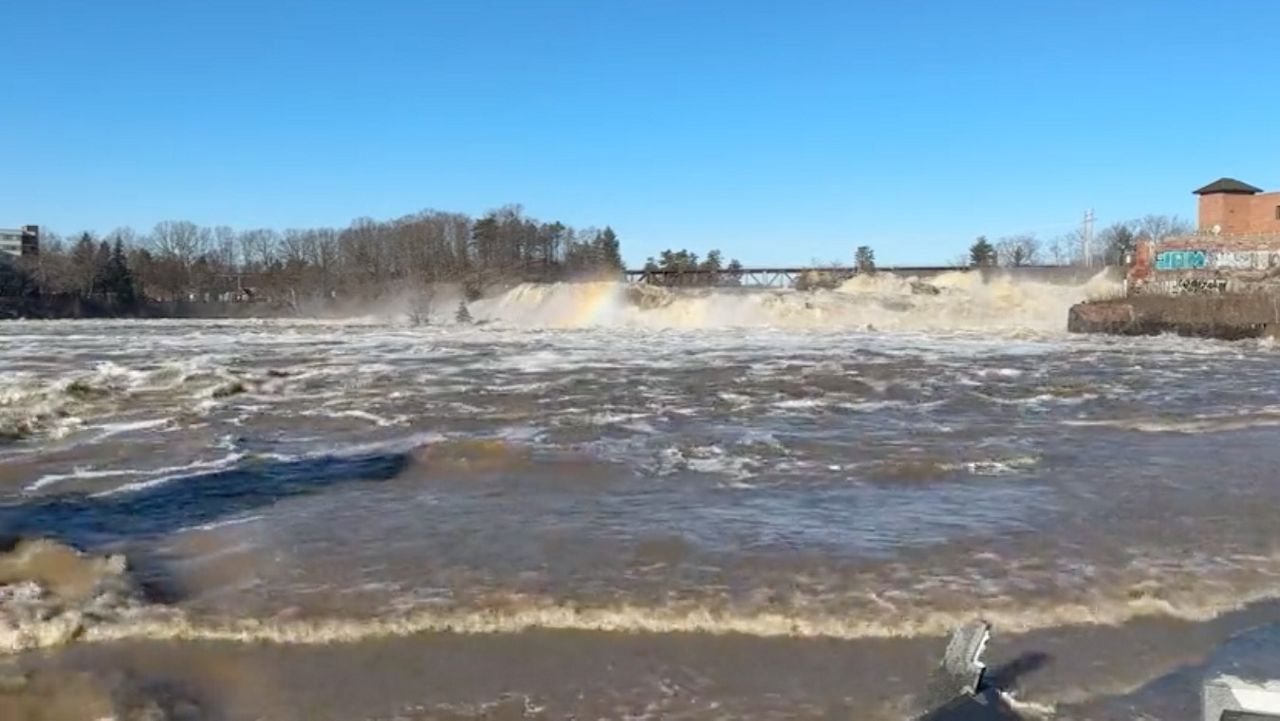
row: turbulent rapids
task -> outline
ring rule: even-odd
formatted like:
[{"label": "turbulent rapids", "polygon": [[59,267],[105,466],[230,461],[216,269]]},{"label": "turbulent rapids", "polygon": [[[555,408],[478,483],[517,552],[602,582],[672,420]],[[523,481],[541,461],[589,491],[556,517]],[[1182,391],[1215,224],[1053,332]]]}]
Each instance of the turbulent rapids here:
[{"label": "turbulent rapids", "polygon": [[925,280],[886,273],[854,277],[836,289],[806,292],[745,289],[707,289],[702,291],[609,283],[522,284],[497,298],[476,303],[479,318],[513,324],[572,328],[594,326],[633,325],[657,328],[767,327],[805,329],[869,328],[895,330],[1062,331],[1069,306],[1090,298],[1114,294],[1119,284],[1104,272],[1081,284],[1059,284],[1017,279],[1006,274],[985,278],[981,273],[956,271]]},{"label": "turbulent rapids", "polygon": [[[1280,553],[1271,536],[1280,519],[1274,435],[1280,388],[1269,343],[1075,337],[1062,330],[1068,305],[1115,289],[1104,277],[1066,286],[960,273],[925,279],[862,277],[829,291],[673,290],[606,284],[522,286],[467,305],[474,323],[457,322],[458,299],[443,291],[349,320],[35,322],[0,325],[0,678],[21,680],[23,710],[84,688],[83,708],[126,719],[121,699],[177,717],[351,719],[513,717],[820,717],[852,697],[865,718],[902,718],[946,632],[980,612],[1013,639],[1001,648],[1056,652],[1057,669],[1033,690],[1061,718],[1108,718],[1108,695],[1132,692],[1208,655],[1237,629],[1280,620]],[[1104,643],[1147,649],[1142,663],[1098,664],[1092,651]],[[779,658],[768,674],[745,664],[752,658]],[[382,689],[324,697],[325,688]]]}]

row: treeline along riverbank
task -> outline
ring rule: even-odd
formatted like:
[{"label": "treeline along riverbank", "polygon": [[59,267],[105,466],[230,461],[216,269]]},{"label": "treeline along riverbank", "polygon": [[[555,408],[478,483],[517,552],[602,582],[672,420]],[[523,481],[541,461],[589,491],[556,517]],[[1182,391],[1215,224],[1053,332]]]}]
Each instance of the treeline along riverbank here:
[{"label": "treeline along riverbank", "polygon": [[346,228],[272,229],[235,230],[225,226],[203,227],[187,221],[164,221],[143,235],[124,227],[102,236],[84,231],[65,241],[55,233],[42,233],[39,253],[19,258],[0,258],[0,296],[10,310],[27,314],[80,315],[157,313],[182,303],[249,302],[295,307],[315,302],[373,300],[399,294],[408,289],[443,283],[462,285],[471,295],[494,284],[620,275],[623,268],[619,238],[610,227],[575,229],[559,222],[542,222],[524,215],[520,206],[507,206],[475,219],[460,213],[427,211],[388,221],[359,218]]},{"label": "treeline along riverbank", "polygon": [[297,309],[288,303],[270,302],[190,301],[177,300],[173,301],[142,300],[124,303],[108,298],[88,298],[71,295],[42,295],[33,297],[0,297],[0,320],[27,319],[94,319],[117,318],[262,318],[289,317],[298,315]]},{"label": "treeline along riverbank", "polygon": [[[388,221],[359,218],[345,228],[235,230],[226,226],[202,226],[186,221],[163,221],[145,234],[124,227],[103,235],[85,231],[65,239],[46,229],[41,236],[39,253],[19,258],[0,255],[0,318],[193,317],[271,317],[287,315],[335,315],[382,307],[392,300],[428,296],[443,286],[466,300],[523,282],[623,279],[621,240],[611,227],[576,229],[560,222],[543,222],[525,215],[519,205],[508,205],[476,218],[459,213],[429,210]],[[664,271],[692,266],[711,272],[723,270],[720,251],[711,250],[700,263],[696,254],[684,249],[665,251],[649,265]]]}]

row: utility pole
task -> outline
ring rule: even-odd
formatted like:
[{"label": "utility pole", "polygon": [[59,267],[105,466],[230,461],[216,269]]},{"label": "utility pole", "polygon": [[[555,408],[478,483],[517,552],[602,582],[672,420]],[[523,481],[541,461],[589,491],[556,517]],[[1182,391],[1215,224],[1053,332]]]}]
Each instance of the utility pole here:
[{"label": "utility pole", "polygon": [[1088,209],[1084,215],[1082,230],[1082,235],[1085,265],[1087,267],[1092,267],[1093,254],[1092,252],[1094,221],[1095,217],[1093,209]]}]

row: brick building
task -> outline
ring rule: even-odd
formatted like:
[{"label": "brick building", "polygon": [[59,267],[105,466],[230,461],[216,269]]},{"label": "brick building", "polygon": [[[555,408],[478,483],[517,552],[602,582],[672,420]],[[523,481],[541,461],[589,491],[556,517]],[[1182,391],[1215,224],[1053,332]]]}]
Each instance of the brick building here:
[{"label": "brick building", "polygon": [[1280,294],[1280,192],[1264,193],[1258,188],[1231,178],[1223,178],[1193,192],[1199,196],[1199,230],[1196,234],[1163,238],[1156,242],[1146,238],[1138,243],[1127,276],[1130,292],[1170,294],[1261,290]]},{"label": "brick building", "polygon": [[1264,193],[1261,189],[1231,178],[1222,178],[1195,191],[1199,198],[1199,231],[1219,235],[1243,235],[1280,234],[1280,192]]},{"label": "brick building", "polygon": [[38,255],[39,249],[39,226],[29,225],[19,229],[0,229],[0,254],[18,257]]}]

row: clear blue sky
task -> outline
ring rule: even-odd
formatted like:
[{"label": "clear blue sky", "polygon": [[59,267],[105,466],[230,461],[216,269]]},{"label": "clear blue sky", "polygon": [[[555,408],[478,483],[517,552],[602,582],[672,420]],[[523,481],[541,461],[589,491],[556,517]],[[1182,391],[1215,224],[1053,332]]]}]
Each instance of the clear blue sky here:
[{"label": "clear blue sky", "polygon": [[14,0],[0,4],[4,51],[0,60],[0,227],[39,222],[64,234],[177,219],[242,228],[344,225],[356,216],[394,217],[429,207],[475,213],[516,201],[535,217],[577,225],[613,225],[632,263],[665,247],[718,248],[751,264],[850,258],[857,244],[871,244],[882,264],[945,261],[959,254],[974,236],[1033,231],[1045,238],[1071,229],[1086,208],[1095,207],[1100,223],[1147,213],[1195,214],[1191,189],[1224,175],[1280,189],[1280,1],[1072,0],[817,2],[674,0],[347,1]]}]

